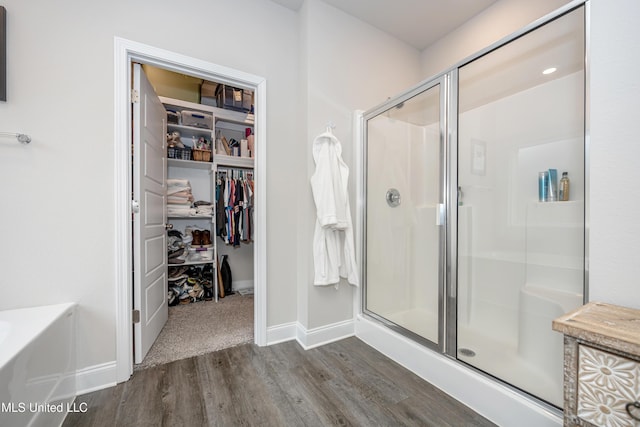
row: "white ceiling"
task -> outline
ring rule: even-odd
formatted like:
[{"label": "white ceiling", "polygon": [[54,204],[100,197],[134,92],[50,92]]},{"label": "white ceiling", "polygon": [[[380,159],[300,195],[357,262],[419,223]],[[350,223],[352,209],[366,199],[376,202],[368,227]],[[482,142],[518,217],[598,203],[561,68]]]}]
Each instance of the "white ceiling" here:
[{"label": "white ceiling", "polygon": [[[496,2],[498,0],[321,0],[405,42],[419,50],[424,49],[445,35],[458,27]],[[272,0],[292,10],[298,10],[305,0]]]}]

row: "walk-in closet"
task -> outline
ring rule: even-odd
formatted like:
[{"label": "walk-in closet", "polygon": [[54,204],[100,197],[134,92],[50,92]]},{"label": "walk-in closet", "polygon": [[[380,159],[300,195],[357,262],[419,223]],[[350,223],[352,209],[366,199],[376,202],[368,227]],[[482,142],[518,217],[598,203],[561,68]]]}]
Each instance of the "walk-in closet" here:
[{"label": "walk-in closet", "polygon": [[[162,207],[165,216],[166,276],[162,279],[169,316],[147,353],[136,355],[136,370],[253,341],[254,329],[254,219],[254,91],[177,73],[148,65],[141,65],[140,72],[152,89],[152,95],[133,95],[147,112],[147,100],[156,97],[163,109],[164,148],[161,153],[163,160],[164,190]],[[150,112],[140,114],[140,125],[133,120],[133,128],[146,126]],[[150,151],[143,148],[138,156],[146,157]]]}]

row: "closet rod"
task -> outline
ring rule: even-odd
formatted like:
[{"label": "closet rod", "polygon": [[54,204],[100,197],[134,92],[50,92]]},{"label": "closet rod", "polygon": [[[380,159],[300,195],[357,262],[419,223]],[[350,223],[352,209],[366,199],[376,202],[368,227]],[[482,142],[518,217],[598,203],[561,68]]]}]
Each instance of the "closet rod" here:
[{"label": "closet rod", "polygon": [[245,170],[252,171],[255,169],[252,167],[247,167],[235,166],[231,167],[223,166],[217,166],[217,171],[226,170]]},{"label": "closet rod", "polygon": [[217,177],[219,178],[223,175],[227,176],[228,177],[230,176],[235,179],[237,177],[236,174],[240,174],[240,177],[244,177],[248,178],[253,179],[253,175],[254,173],[253,169],[218,169],[216,173],[217,173]]},{"label": "closet rod", "polygon": [[3,137],[15,137],[20,143],[27,144],[31,142],[32,138],[28,135],[20,133],[0,132],[0,136]]}]

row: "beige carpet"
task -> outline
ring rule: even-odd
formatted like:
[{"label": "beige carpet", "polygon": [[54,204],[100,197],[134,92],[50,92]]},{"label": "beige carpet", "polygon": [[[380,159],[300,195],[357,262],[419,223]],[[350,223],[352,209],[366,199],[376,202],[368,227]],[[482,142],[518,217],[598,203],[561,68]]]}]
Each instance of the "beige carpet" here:
[{"label": "beige carpet", "polygon": [[220,299],[217,303],[213,301],[205,301],[169,307],[169,317],[167,322],[142,363],[134,366],[134,370],[138,370],[161,364],[227,348],[246,343],[253,342],[254,317],[253,312],[254,300],[253,295],[243,295],[236,294]]}]

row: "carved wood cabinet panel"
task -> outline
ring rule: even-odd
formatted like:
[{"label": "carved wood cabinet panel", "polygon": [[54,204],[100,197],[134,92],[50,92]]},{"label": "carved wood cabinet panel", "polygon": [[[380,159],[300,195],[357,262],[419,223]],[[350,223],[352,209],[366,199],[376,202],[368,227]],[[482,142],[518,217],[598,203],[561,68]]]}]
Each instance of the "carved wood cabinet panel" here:
[{"label": "carved wood cabinet panel", "polygon": [[[579,418],[598,426],[610,426],[633,427],[640,426],[640,422],[633,419],[627,411],[627,405],[640,400],[640,394],[638,378],[640,373],[640,363],[625,357],[584,345],[579,344],[577,414]],[[628,409],[633,412],[633,407]]]},{"label": "carved wood cabinet panel", "polygon": [[564,334],[564,426],[640,427],[640,310],[600,303],[590,303],[577,310],[553,321],[553,329]]}]

